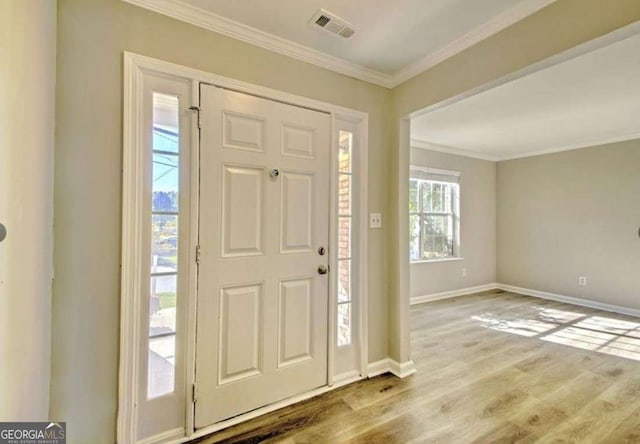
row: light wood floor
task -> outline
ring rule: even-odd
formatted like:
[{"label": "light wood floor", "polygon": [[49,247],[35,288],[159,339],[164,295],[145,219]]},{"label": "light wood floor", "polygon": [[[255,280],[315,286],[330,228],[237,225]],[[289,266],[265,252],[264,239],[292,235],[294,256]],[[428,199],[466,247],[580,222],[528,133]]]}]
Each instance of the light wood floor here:
[{"label": "light wood floor", "polygon": [[412,308],[412,348],[418,373],[403,380],[387,375],[356,383],[223,431],[199,441],[205,443],[230,442],[339,443],[491,443],[495,442],[592,443],[640,443],[640,319],[498,291],[418,305]]}]

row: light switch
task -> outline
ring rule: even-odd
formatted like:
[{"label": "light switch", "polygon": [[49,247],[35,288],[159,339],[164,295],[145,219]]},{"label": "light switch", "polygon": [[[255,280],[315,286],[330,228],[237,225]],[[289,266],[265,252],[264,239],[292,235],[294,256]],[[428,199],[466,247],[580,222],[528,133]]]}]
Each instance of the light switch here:
[{"label": "light switch", "polygon": [[370,213],[370,225],[369,223],[370,228],[375,229],[382,228],[382,217],[381,213]]}]

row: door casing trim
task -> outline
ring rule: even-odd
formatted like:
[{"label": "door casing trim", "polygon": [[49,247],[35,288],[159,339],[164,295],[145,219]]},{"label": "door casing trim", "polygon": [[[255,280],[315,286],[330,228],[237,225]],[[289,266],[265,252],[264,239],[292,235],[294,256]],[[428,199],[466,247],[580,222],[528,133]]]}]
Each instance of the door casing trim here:
[{"label": "door casing trim", "polygon": [[[118,443],[159,442],[152,437],[136,441],[138,418],[136,405],[137,401],[139,364],[137,355],[141,337],[138,308],[141,302],[139,268],[139,255],[135,248],[142,229],[139,211],[139,196],[138,185],[141,170],[144,166],[140,154],[140,134],[143,129],[142,114],[142,88],[144,73],[151,73],[189,81],[192,85],[192,104],[199,104],[199,84],[204,83],[331,114],[331,200],[337,192],[337,138],[333,137],[338,121],[344,121],[356,124],[358,129],[359,159],[354,168],[358,185],[354,194],[361,216],[355,228],[359,249],[356,256],[360,264],[357,278],[359,289],[358,337],[359,365],[356,376],[335,375],[336,312],[337,306],[335,293],[337,274],[331,273],[328,326],[329,334],[327,386],[299,395],[197,431],[194,428],[194,407],[190,401],[192,387],[195,382],[195,363],[197,275],[189,272],[189,290],[187,295],[186,364],[186,422],[180,438],[178,429],[169,431],[177,443],[198,437],[319,394],[368,376],[368,275],[367,271],[368,211],[367,179],[368,151],[368,113],[249,83],[129,52],[124,52],[123,143],[123,180],[121,285],[119,378],[118,395],[117,437]],[[196,251],[199,191],[196,185],[191,192],[189,249]],[[199,132],[197,119],[193,118],[191,126],[192,130],[191,145],[192,158],[191,171],[198,171]],[[330,231],[332,238],[337,231],[337,206],[331,204]],[[170,439],[166,432],[156,436],[164,442]],[[190,178],[192,184],[197,185],[197,173]]]}]

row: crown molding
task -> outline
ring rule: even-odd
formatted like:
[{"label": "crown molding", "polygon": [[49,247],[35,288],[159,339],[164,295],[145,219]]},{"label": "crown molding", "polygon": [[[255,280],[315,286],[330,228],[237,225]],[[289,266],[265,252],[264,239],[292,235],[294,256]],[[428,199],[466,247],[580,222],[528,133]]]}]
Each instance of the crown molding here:
[{"label": "crown molding", "polygon": [[490,20],[431,54],[408,65],[392,75],[394,87],[429,69],[436,65],[512,25],[532,14],[555,2],[557,0],[526,0],[517,4],[513,7],[497,15]]},{"label": "crown molding", "polygon": [[179,0],[122,0],[125,2],[198,26],[277,53],[364,81],[388,88],[394,87],[393,80],[391,76],[305,46],[246,25],[191,5]]},{"label": "crown molding", "polygon": [[413,148],[417,148],[484,160],[498,162],[538,156],[593,147],[632,140],[640,139],[640,130],[610,137],[604,137],[575,143],[516,154],[500,155],[493,155],[481,153],[459,148],[437,144],[422,140],[412,138],[410,145]]},{"label": "crown molding", "polygon": [[410,143],[411,148],[417,148],[450,154],[460,156],[484,160],[493,161],[495,162],[501,160],[498,156],[493,156],[493,155],[475,152],[459,148],[432,143],[427,141],[413,138],[411,138]]},{"label": "crown molding", "polygon": [[601,138],[560,146],[517,154],[500,156],[499,161],[513,160],[523,158],[563,152],[599,146],[631,140],[640,139],[640,131],[637,131],[609,137]]},{"label": "crown molding", "polygon": [[229,37],[348,76],[387,88],[392,88],[421,73],[521,20],[556,1],[557,0],[524,0],[513,7],[496,16],[489,21],[450,43],[443,48],[419,60],[408,65],[392,75],[377,71],[271,34],[194,6],[180,0],[121,0],[123,1]]}]

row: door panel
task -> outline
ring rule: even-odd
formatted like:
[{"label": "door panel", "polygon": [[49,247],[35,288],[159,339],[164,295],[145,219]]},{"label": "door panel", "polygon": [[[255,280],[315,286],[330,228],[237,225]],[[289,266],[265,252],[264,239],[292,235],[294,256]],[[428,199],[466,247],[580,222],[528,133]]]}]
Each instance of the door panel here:
[{"label": "door panel", "polygon": [[306,278],[286,281],[280,283],[279,316],[279,327],[278,338],[279,356],[278,367],[282,367],[306,360],[312,359],[312,330],[312,278]]},{"label": "door panel", "polygon": [[311,128],[303,128],[285,124],[282,127],[282,154],[288,156],[307,158],[313,158],[314,139],[315,131]]},{"label": "door panel", "polygon": [[264,152],[264,121],[256,116],[249,116],[236,114],[228,112],[223,112],[223,145],[225,148]]},{"label": "door panel", "polygon": [[246,166],[224,165],[222,197],[223,225],[222,229],[223,247],[222,257],[255,255],[263,254],[263,233],[265,221],[264,206],[264,188],[263,183],[264,169]]},{"label": "door panel", "polygon": [[262,373],[263,340],[262,310],[263,300],[263,289],[261,284],[222,289],[220,296],[220,343],[218,347],[220,368],[219,373],[219,384],[225,384]]},{"label": "door panel", "polygon": [[313,248],[312,241],[312,236],[314,229],[313,201],[315,197],[313,188],[314,178],[313,174],[286,171],[281,173],[281,204],[282,208],[281,223],[281,253],[290,253],[311,252]]},{"label": "door panel", "polygon": [[327,384],[327,360],[328,276],[317,274],[318,265],[327,265],[327,256],[318,256],[317,249],[321,246],[328,248],[329,204],[330,115],[214,87],[202,85],[201,89],[200,254],[198,293],[196,376],[198,395],[195,409],[196,427],[199,428]]}]

